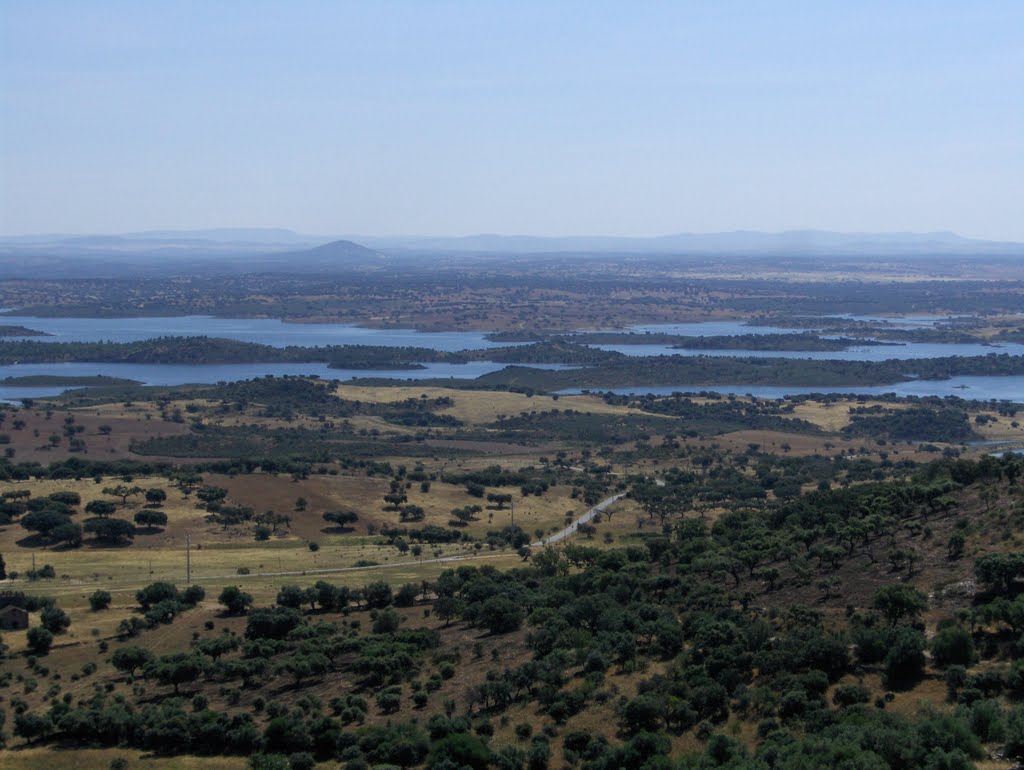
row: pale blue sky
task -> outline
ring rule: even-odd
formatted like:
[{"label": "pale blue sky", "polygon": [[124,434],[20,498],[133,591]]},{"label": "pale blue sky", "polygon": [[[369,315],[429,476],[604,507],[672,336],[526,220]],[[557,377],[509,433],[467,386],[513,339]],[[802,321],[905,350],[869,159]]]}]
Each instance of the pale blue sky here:
[{"label": "pale blue sky", "polygon": [[653,234],[741,229],[952,230],[974,237],[1024,240],[1024,2],[827,2],[557,2],[442,2],[429,0],[345,2],[0,0],[0,233],[99,232],[228,226],[281,226],[318,234]]}]

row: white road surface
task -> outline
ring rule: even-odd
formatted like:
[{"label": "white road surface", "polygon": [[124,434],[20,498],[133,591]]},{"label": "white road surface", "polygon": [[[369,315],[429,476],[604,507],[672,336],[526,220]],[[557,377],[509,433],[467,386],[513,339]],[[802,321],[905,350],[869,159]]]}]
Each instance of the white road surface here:
[{"label": "white road surface", "polygon": [[579,525],[590,521],[599,513],[605,510],[619,500],[626,496],[626,493],[619,493],[603,500],[587,511],[565,528],[558,532],[531,544],[531,547],[539,547],[556,543],[574,534],[578,529]]}]

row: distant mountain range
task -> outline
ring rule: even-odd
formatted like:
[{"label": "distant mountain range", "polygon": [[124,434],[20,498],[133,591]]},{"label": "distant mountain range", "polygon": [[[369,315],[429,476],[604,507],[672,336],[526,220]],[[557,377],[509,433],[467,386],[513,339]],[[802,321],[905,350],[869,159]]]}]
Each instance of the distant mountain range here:
[{"label": "distant mountain range", "polygon": [[100,247],[104,245],[119,246],[134,244],[190,243],[195,244],[224,244],[270,246],[290,246],[319,244],[331,239],[327,237],[302,235],[290,230],[281,228],[217,228],[193,230],[159,230],[134,232],[115,235],[45,234],[14,236],[0,236],[0,245],[19,244],[29,246],[67,246]]},{"label": "distant mountain range", "polygon": [[743,231],[703,234],[686,233],[652,237],[568,236],[564,237],[513,236],[485,234],[457,237],[415,236],[349,236],[342,239],[301,234],[283,228],[223,228],[219,229],[147,231],[114,235],[40,235],[0,237],[0,278],[37,276],[42,272],[69,277],[98,277],[160,275],[175,273],[228,271],[265,272],[330,272],[342,269],[381,267],[391,261],[415,260],[427,256],[460,260],[474,256],[536,256],[545,254],[707,257],[961,257],[1024,257],[1024,244],[968,239],[951,232],[913,233],[845,233],[809,230],[774,233]]},{"label": "distant mountain range", "polygon": [[615,253],[705,255],[804,255],[809,256],[854,255],[877,256],[919,254],[1024,254],[1024,244],[970,239],[951,232],[913,233],[846,233],[811,230],[772,233],[753,231],[734,231],[708,234],[690,233],[648,237],[580,236],[555,237],[513,236],[486,234],[458,237],[393,237],[345,236],[371,247],[384,251],[402,250],[428,252],[526,253]]}]

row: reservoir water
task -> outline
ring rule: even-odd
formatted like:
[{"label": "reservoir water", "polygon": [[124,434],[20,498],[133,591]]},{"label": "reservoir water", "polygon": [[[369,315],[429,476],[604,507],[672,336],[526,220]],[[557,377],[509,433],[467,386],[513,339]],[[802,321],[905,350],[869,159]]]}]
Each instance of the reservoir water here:
[{"label": "reservoir water", "polygon": [[[420,347],[449,352],[471,349],[498,348],[519,343],[498,343],[487,339],[484,332],[424,332],[408,329],[372,329],[346,324],[293,324],[274,319],[234,319],[200,316],[134,318],[42,318],[0,314],[0,325],[21,325],[53,336],[26,338],[46,342],[97,341],[130,342],[162,336],[212,336],[276,346],[365,345]],[[157,386],[239,380],[267,375],[308,374],[342,381],[356,377],[379,377],[414,381],[427,378],[474,378],[503,368],[503,364],[484,361],[463,364],[428,363],[418,370],[357,370],[329,369],[325,364],[213,364],[209,365],[69,363],[0,365],[0,379],[39,374],[70,376],[103,375],[126,378]],[[666,345],[597,345],[632,356],[673,355],[737,356],[873,361],[995,354],[1024,355],[1024,344],[983,345],[979,344],[904,343],[896,345],[862,345],[841,351],[821,352],[674,349]],[[1024,377],[962,377],[944,381],[922,381],[869,387],[825,388],[679,385],[666,388],[627,388],[615,392],[656,392],[705,390],[772,397],[811,392],[896,393],[907,395],[956,395],[964,398],[1024,400]],[[637,325],[626,328],[641,338],[645,332],[692,336],[792,334],[793,329],[749,324],[743,321],[710,321],[695,323]],[[10,400],[56,395],[66,389],[61,387],[21,387],[0,385],[0,400]],[[923,316],[898,319],[862,316],[842,316],[852,320],[883,321],[915,328],[930,326],[956,319],[939,316]],[[567,368],[535,365],[539,368]]]},{"label": "reservoir water", "polygon": [[[415,381],[430,378],[472,379],[503,368],[506,364],[484,361],[476,361],[463,364],[426,363],[422,369],[398,370],[334,369],[320,363],[262,363],[191,365],[181,364],[90,363],[21,364],[0,366],[0,379],[36,375],[79,376],[92,376],[101,375],[134,380],[147,385],[169,386],[187,384],[203,384],[251,379],[268,375],[283,376],[315,375],[323,379],[343,381],[358,378],[380,378]],[[11,386],[0,383],[0,401],[12,401],[58,395],[69,388],[59,386]],[[549,369],[570,369],[575,367],[558,364],[536,364],[534,368]]]},{"label": "reservoir water", "polygon": [[631,356],[679,355],[692,356],[780,358],[827,360],[879,361],[891,359],[901,360],[953,356],[981,356],[993,354],[1024,355],[1024,345],[1016,343],[1003,343],[996,345],[974,344],[900,343],[896,344],[855,346],[839,351],[808,351],[708,349],[677,349],[667,345],[597,345],[600,349],[616,351]]},{"label": "reservoir water", "polygon": [[426,347],[445,352],[506,346],[515,343],[498,343],[485,339],[485,332],[421,332],[409,329],[374,329],[345,324],[306,324],[286,323],[277,319],[233,319],[204,316],[125,318],[41,318],[0,314],[0,324],[21,326],[52,335],[47,337],[9,338],[56,342],[134,342],[164,336],[208,336],[276,346],[370,345]]}]

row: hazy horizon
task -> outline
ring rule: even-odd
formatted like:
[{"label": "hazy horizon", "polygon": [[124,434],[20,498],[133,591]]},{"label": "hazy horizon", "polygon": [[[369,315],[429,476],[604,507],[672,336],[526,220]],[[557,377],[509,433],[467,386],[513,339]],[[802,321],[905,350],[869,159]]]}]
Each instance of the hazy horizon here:
[{"label": "hazy horizon", "polygon": [[467,235],[653,237],[682,233],[825,231],[848,233],[946,232],[993,241],[1024,241],[1024,98],[1024,5],[1006,1],[842,5],[783,2],[760,8],[736,2],[655,4],[526,2],[513,5],[411,2],[258,4],[235,2],[40,4],[5,2],[0,51],[0,234],[116,233],[232,227],[285,227],[308,234],[376,233],[380,237],[453,237]]},{"label": "hazy horizon", "polygon": [[449,240],[483,238],[557,240],[587,239],[630,240],[650,240],[691,237],[698,238],[729,236],[762,236],[768,238],[786,236],[829,236],[849,238],[866,237],[919,238],[938,237],[954,239],[1017,243],[1019,241],[981,238],[974,238],[949,229],[922,231],[918,230],[856,231],[829,230],[811,227],[776,230],[755,229],[739,227],[725,230],[701,231],[697,230],[647,233],[571,232],[552,233],[467,231],[463,232],[407,232],[317,233],[302,231],[293,227],[272,225],[236,226],[230,225],[171,228],[159,227],[151,229],[118,231],[41,232],[1,233],[0,239],[76,239],[129,238],[136,237],[178,239],[207,237],[224,239],[230,234],[243,238],[249,235],[279,236],[314,241],[335,239],[426,240]]}]

